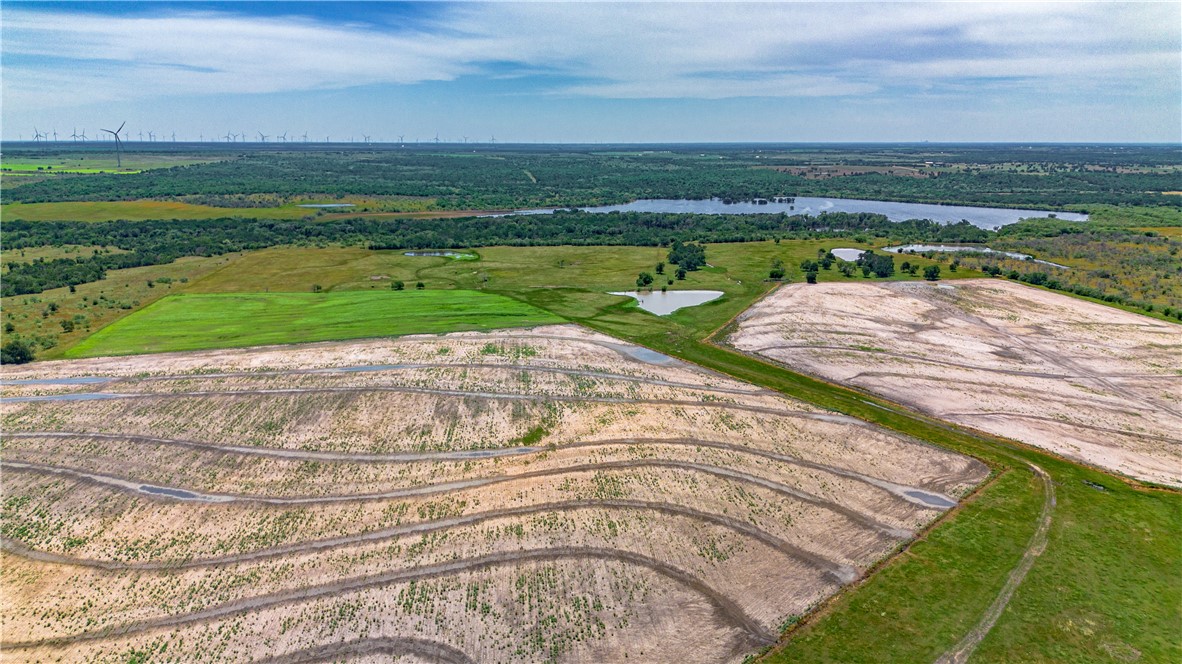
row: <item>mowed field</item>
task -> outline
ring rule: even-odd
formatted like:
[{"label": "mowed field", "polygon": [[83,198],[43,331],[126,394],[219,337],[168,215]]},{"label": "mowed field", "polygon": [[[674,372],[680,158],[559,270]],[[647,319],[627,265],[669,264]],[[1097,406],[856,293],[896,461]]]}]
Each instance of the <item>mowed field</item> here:
[{"label": "mowed field", "polygon": [[730,341],[736,348],[785,363],[795,369],[846,384],[852,384],[934,416],[1036,446],[1119,473],[1157,483],[1182,486],[1182,352],[1182,327],[1009,281],[993,280],[944,284],[834,284],[813,288],[796,285],[782,288],[745,313]]},{"label": "mowed field", "polygon": [[317,212],[313,209],[302,208],[291,205],[276,207],[219,207],[172,201],[137,200],[108,202],[96,201],[34,203],[8,203],[0,206],[0,215],[6,220],[47,221],[82,221],[93,222],[119,220],[136,221],[170,219],[192,220],[224,218],[281,219],[296,219],[312,216]]},{"label": "mowed field", "polygon": [[494,294],[471,291],[393,291],[387,287],[380,291],[323,293],[182,294],[166,297],[138,312],[96,332],[66,352],[68,357],[115,355],[401,335],[412,333],[434,333],[514,327],[560,322],[560,318],[526,304]]},{"label": "mowed field", "polygon": [[4,369],[3,425],[5,661],[312,661],[378,651],[419,661],[476,662],[558,661],[737,662],[776,640],[781,627],[862,576],[989,476],[985,464],[575,326],[551,326],[524,330],[54,362]]}]

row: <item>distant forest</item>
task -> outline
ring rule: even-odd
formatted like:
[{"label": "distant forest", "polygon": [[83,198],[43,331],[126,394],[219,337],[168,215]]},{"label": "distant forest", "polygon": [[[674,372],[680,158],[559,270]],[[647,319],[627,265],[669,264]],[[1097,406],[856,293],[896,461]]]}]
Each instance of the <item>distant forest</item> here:
[{"label": "distant forest", "polygon": [[[225,161],[150,170],[138,174],[60,175],[6,190],[9,202],[105,201],[258,195],[292,198],[304,196],[409,196],[433,198],[442,209],[496,209],[585,206],[620,203],[642,198],[719,198],[741,200],[779,196],[830,196],[937,203],[977,204],[993,206],[1061,208],[1066,205],[1182,205],[1180,198],[1159,193],[1178,189],[1178,173],[1146,171],[1144,164],[1178,165],[1178,156],[1162,149],[1071,148],[1037,151],[1009,148],[962,150],[964,154],[918,149],[906,154],[813,147],[807,154],[785,149],[683,150],[611,152],[557,148],[555,152],[485,149],[478,151],[407,149],[324,151],[253,151],[220,155]],[[918,167],[969,158],[974,166],[911,177],[869,172],[813,179],[783,170],[819,160],[856,166],[904,162]],[[1024,158],[1024,165],[993,170],[987,166]]]}]

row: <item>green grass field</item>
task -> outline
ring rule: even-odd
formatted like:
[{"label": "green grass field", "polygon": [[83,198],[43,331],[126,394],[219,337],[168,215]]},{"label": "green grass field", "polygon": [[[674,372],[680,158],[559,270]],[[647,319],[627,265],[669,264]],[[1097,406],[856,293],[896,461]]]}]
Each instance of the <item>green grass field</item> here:
[{"label": "green grass field", "polygon": [[416,333],[438,333],[526,326],[563,322],[560,318],[526,304],[496,295],[469,291],[394,291],[389,291],[319,293],[187,294],[167,297],[91,335],[66,353],[67,358],[233,347],[402,335]]},{"label": "green grass field", "polygon": [[315,210],[293,206],[236,208],[200,205],[171,201],[138,200],[109,202],[97,201],[38,203],[11,203],[0,205],[0,217],[7,220],[42,221],[84,221],[93,222],[117,220],[137,221],[167,219],[180,219],[187,220],[235,217],[265,219],[297,219],[315,214]]}]

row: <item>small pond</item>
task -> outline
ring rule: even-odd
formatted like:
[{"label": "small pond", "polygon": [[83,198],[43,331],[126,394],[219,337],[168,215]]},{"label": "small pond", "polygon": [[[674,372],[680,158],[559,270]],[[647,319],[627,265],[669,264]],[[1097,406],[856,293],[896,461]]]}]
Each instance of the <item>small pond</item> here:
[{"label": "small pond", "polygon": [[354,207],[356,204],[346,203],[328,203],[324,204],[300,204],[296,207],[304,208],[325,209]]},{"label": "small pond", "polygon": [[614,295],[631,297],[637,300],[640,308],[656,315],[668,315],[682,308],[696,306],[717,299],[723,295],[723,291],[703,290],[685,290],[664,292],[658,290],[649,292],[630,291],[626,292],[610,292]]},{"label": "small pond", "polygon": [[406,251],[403,255],[413,257],[445,257],[460,260],[474,260],[479,257],[475,254],[447,251]]},{"label": "small pond", "polygon": [[944,252],[968,252],[1003,255],[1010,258],[1038,263],[1068,270],[1071,267],[1043,260],[1035,259],[1031,255],[1015,252],[1001,251],[978,245],[950,245],[910,244],[896,247],[885,247],[883,251],[893,253],[921,253],[929,251]]},{"label": "small pond", "polygon": [[865,251],[863,250],[848,248],[837,248],[830,251],[839,259],[849,262],[853,262],[859,259]]}]

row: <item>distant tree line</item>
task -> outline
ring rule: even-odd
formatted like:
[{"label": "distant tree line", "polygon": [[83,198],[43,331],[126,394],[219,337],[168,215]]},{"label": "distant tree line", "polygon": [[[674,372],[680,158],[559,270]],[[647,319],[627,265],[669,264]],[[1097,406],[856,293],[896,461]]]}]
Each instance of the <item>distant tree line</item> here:
[{"label": "distant tree line", "polygon": [[[597,205],[646,198],[719,198],[739,201],[780,196],[830,196],[933,203],[979,204],[1006,207],[1058,207],[1069,204],[1153,205],[1182,206],[1180,198],[1160,193],[1177,189],[1177,175],[1171,172],[1128,172],[1116,170],[1063,169],[1037,173],[1001,172],[945,172],[936,177],[917,178],[867,173],[812,180],[769,167],[798,162],[791,155],[753,154],[751,150],[711,151],[711,158],[682,153],[610,154],[570,151],[504,151],[470,154],[387,150],[368,152],[245,153],[222,161],[144,171],[140,173],[53,177],[6,191],[6,199],[14,202],[107,201],[193,197],[276,197],[275,204],[281,199],[305,196],[414,196],[434,199],[437,207],[448,209],[500,209]],[[980,152],[975,158],[990,159],[1007,151]],[[1102,159],[1102,153],[1092,152],[1088,159]]]}]

